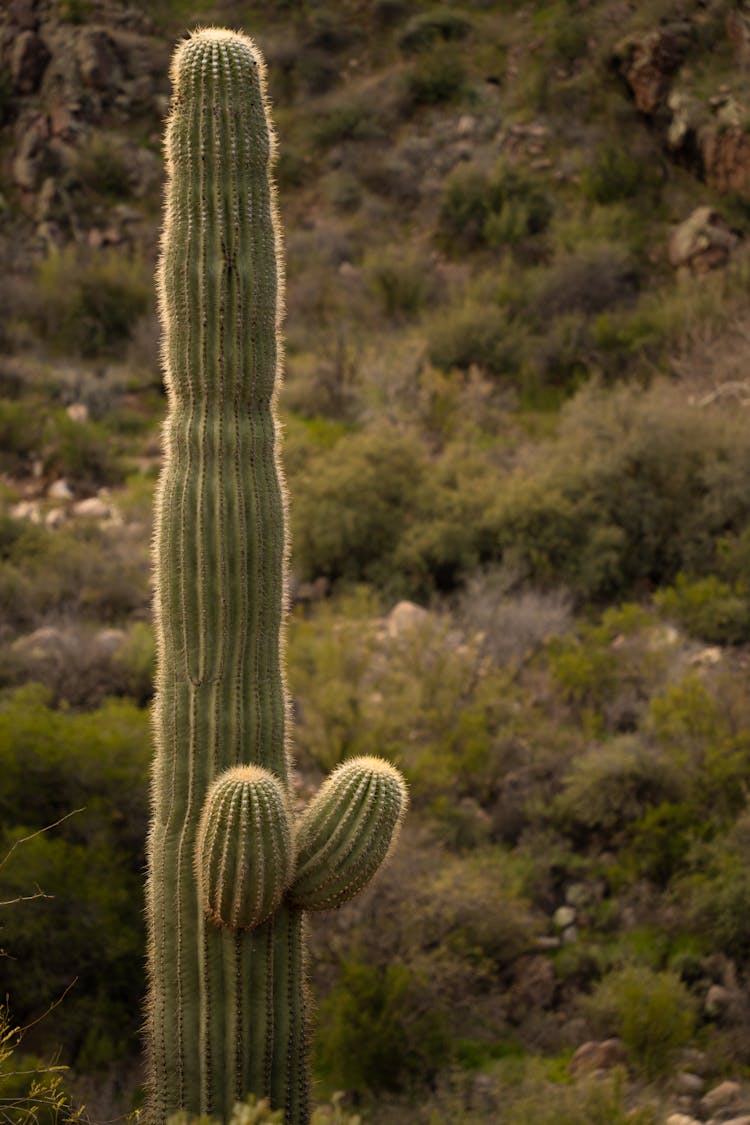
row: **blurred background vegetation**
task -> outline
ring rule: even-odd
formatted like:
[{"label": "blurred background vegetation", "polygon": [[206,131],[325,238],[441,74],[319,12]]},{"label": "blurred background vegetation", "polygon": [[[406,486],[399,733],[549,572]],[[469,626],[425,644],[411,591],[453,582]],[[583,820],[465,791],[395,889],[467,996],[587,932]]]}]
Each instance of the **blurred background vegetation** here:
[{"label": "blurred background vegetation", "polygon": [[[172,43],[196,23],[223,22],[256,36],[266,56],[280,144],[277,173],[288,260],[284,459],[291,497],[293,607],[288,646],[299,796],[307,797],[331,767],[352,753],[384,754],[407,773],[413,801],[404,839],[386,872],[360,900],[310,923],[317,1087],[320,1123],[559,1125],[656,1125],[672,1110],[703,1119],[750,1113],[750,695],[747,689],[750,636],[750,256],[750,14],[732,0],[518,0],[221,0],[213,6],[185,0],[10,0],[0,12],[0,748],[0,996],[0,1108],[10,1122],[66,1120],[83,1103],[95,1123],[128,1114],[140,1101],[139,1033],[143,991],[143,886],[154,652],[150,623],[149,524],[164,407],[152,282],[162,201],[161,135]],[[237,1121],[264,1120],[262,1107],[245,1106]]]}]

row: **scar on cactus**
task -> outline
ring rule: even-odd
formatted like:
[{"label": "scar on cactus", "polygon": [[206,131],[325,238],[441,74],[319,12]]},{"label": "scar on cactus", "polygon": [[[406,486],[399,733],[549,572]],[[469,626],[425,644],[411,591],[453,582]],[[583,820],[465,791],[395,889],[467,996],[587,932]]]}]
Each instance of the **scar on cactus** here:
[{"label": "scar on cactus", "polygon": [[164,460],[158,488],[153,553],[158,664],[153,720],[155,738],[147,888],[149,991],[147,1026],[150,1090],[146,1121],[161,1125],[177,1110],[228,1120],[235,1102],[252,1094],[283,1111],[287,1125],[304,1125],[309,1120],[308,1029],[304,942],[304,912],[341,905],[366,885],[393,846],[408,798],[399,771],[377,758],[351,759],[334,771],[299,818],[293,816],[290,788],[289,707],[284,678],[283,633],[287,602],[286,500],[280,463],[276,405],[281,375],[283,292],[282,247],[272,174],[276,148],[267,102],[263,59],[251,38],[228,30],[207,28],[179,44],[172,63],[173,102],[166,130],[167,188],[158,280],[168,412],[163,431]]}]

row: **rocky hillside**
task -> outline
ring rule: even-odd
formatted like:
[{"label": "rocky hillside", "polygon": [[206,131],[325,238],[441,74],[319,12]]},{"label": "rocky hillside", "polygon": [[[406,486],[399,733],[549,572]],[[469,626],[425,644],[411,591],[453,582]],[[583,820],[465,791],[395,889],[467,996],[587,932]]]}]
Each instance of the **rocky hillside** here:
[{"label": "rocky hillside", "polygon": [[[64,1096],[105,1121],[136,1106],[143,938],[140,908],[152,673],[148,547],[163,405],[152,281],[160,219],[162,130],[172,43],[196,23],[223,22],[254,34],[267,57],[281,151],[277,170],[289,265],[284,458],[291,491],[294,601],[288,648],[300,792],[350,753],[383,753],[405,769],[413,796],[405,845],[365,900],[315,923],[311,972],[321,1008],[314,1063],[322,1097],[340,1088],[374,1125],[409,1121],[560,1125],[748,1122],[750,835],[746,803],[750,734],[746,684],[750,638],[750,314],[750,10],[725,0],[408,3],[404,0],[222,1],[211,8],[176,0],[128,6],[94,0],[7,0],[0,11],[0,857],[0,902],[25,898],[3,914],[4,982],[17,1021],[28,1024],[65,996],[22,1040],[25,1058],[70,1064]],[[0,1096],[19,1096],[19,1076],[1,1063]],[[55,832],[14,844],[65,816]]]}]

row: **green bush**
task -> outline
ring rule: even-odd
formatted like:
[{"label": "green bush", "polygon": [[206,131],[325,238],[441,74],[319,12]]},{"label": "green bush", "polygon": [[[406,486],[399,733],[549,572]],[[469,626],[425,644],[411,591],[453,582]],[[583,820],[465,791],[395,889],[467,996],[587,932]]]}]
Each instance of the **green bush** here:
[{"label": "green bush", "polygon": [[608,393],[596,386],[585,388],[562,412],[556,440],[541,448],[536,462],[516,470],[499,494],[491,518],[496,530],[496,549],[506,563],[515,563],[537,580],[565,584],[584,598],[614,599],[634,589],[669,584],[681,570],[694,573],[711,572],[725,536],[745,528],[750,520],[750,454],[740,418],[715,411],[697,410],[671,389],[657,384],[649,391],[620,387]]},{"label": "green bush", "polygon": [[414,253],[380,251],[367,260],[366,269],[369,285],[381,306],[386,317],[396,320],[415,316],[424,306],[433,287],[429,263]]},{"label": "green bush", "polygon": [[7,623],[18,629],[37,626],[50,614],[63,617],[76,616],[117,624],[136,610],[143,610],[149,605],[149,578],[145,543],[136,550],[132,543],[118,543],[103,534],[98,527],[87,524],[75,525],[51,531],[43,527],[26,524],[21,533],[5,552],[5,563],[0,569],[0,609]]},{"label": "green bush", "polygon": [[460,96],[466,85],[466,73],[464,65],[451,48],[438,47],[419,57],[408,74],[407,79],[407,95],[413,106],[436,105],[452,102]]},{"label": "green bush", "polygon": [[430,361],[443,370],[448,371],[454,368],[465,371],[476,365],[488,374],[497,377],[504,376],[517,383],[521,357],[521,342],[517,328],[509,324],[507,316],[497,305],[469,304],[448,309],[428,325],[428,345]]},{"label": "green bush", "polygon": [[376,1092],[404,1090],[431,1080],[449,1058],[448,1014],[425,1000],[426,981],[402,963],[381,967],[350,960],[343,964],[339,984],[320,1005],[315,1061],[319,1072],[332,1087]]},{"label": "green bush", "polygon": [[576,759],[564,779],[562,791],[552,804],[550,812],[553,820],[578,846],[588,846],[601,850],[619,846],[630,836],[634,825],[640,822],[649,809],[680,798],[682,787],[679,771],[662,755],[656,754],[652,747],[644,746],[633,737],[625,736],[610,743],[590,749]]},{"label": "green bush", "polygon": [[745,811],[729,832],[690,850],[689,858],[692,869],[675,882],[672,891],[673,901],[681,908],[679,924],[699,940],[701,949],[708,953],[720,951],[741,967],[750,964],[750,934],[746,923],[750,906],[750,871],[747,860],[750,849],[750,818]]},{"label": "green bush", "polygon": [[313,132],[313,138],[316,144],[322,147],[326,147],[346,141],[368,141],[381,136],[382,130],[371,106],[364,102],[341,102],[317,119]]},{"label": "green bush", "polygon": [[114,199],[126,197],[131,194],[132,186],[131,171],[121,149],[105,135],[98,134],[79,150],[75,168],[77,176],[83,187],[96,194]]},{"label": "green bush", "polygon": [[641,966],[628,966],[607,975],[581,1004],[594,1028],[595,1034],[620,1036],[631,1058],[647,1079],[652,1080],[668,1072],[678,1051],[690,1043],[696,1026],[696,1011],[693,999],[680,979],[671,971],[656,972]]},{"label": "green bush", "polygon": [[115,250],[101,252],[94,256],[87,256],[73,247],[51,253],[40,265],[38,273],[39,300],[37,316],[45,341],[54,351],[90,357],[117,354],[129,338],[136,322],[147,310],[152,299],[152,284],[148,268],[140,257],[127,255]]},{"label": "green bush", "polygon": [[[235,1104],[227,1125],[270,1125],[281,1122],[283,1118],[283,1111],[271,1111],[267,1098],[258,1101],[252,1094],[245,1102]],[[350,1115],[344,1109],[341,1103],[343,1095],[336,1092],[328,1104],[316,1106],[311,1114],[311,1125],[360,1125],[361,1119],[359,1115]],[[205,1115],[199,1117],[191,1116],[183,1111],[168,1118],[168,1125],[221,1125],[218,1121]]]},{"label": "green bush", "polygon": [[656,1108],[648,1105],[631,1108],[626,1093],[624,1076],[620,1071],[606,1077],[584,1078],[572,1084],[552,1082],[542,1074],[538,1074],[530,1067],[530,1073],[518,1090],[511,1089],[505,1096],[510,1105],[507,1115],[503,1115],[503,1125],[578,1125],[657,1125],[662,1120]]},{"label": "green bush", "polygon": [[465,39],[471,31],[471,22],[463,15],[451,8],[437,7],[412,17],[399,37],[399,46],[406,53],[412,54],[429,50],[438,42],[453,42]]},{"label": "green bush", "polygon": [[[35,1044],[64,1044],[64,1061],[86,1068],[105,1064],[132,1051],[137,1041],[142,973],[144,938],[142,912],[133,906],[140,901],[148,799],[146,779],[150,743],[148,715],[129,704],[110,703],[87,715],[51,710],[44,692],[32,684],[4,698],[0,704],[0,772],[4,780],[0,796],[1,854],[13,853],[0,870],[0,902],[32,896],[3,911],[4,979],[17,1020],[25,1024],[50,1007],[76,981],[63,1003],[53,1008],[35,1032]],[[39,834],[39,830],[62,820],[54,832]]]},{"label": "green bush", "polygon": [[680,771],[686,791],[700,819],[708,819],[717,825],[727,825],[746,806],[746,780],[750,766],[750,737],[748,733],[748,709],[746,697],[733,678],[720,674],[710,685],[700,674],[692,673],[655,695],[650,701],[646,729],[650,737]]},{"label": "green bush", "polygon": [[627,148],[617,143],[611,143],[600,148],[592,160],[588,162],[581,175],[581,190],[585,198],[595,203],[609,204],[634,197],[657,186],[654,174],[642,160],[635,158]]},{"label": "green bush", "polygon": [[750,602],[743,591],[735,589],[716,575],[691,580],[685,573],[679,573],[673,586],[657,591],[653,600],[657,608],[683,628],[688,635],[711,644],[740,644],[750,640]]},{"label": "green bush", "polygon": [[498,248],[515,245],[525,239],[542,233],[548,227],[552,214],[552,204],[540,184],[522,170],[499,163],[490,175],[478,167],[460,167],[448,177],[442,195],[438,220],[438,239],[447,250],[460,253],[483,247]]},{"label": "green bush", "polygon": [[44,428],[44,412],[38,408],[31,409],[26,401],[11,401],[0,399],[0,470],[7,472],[18,472],[28,467],[28,463],[34,455],[38,456],[42,447]]},{"label": "green bush", "polygon": [[124,474],[122,465],[113,446],[112,436],[101,423],[90,421],[81,422],[72,420],[65,411],[58,411],[49,416],[45,433],[44,463],[46,471],[69,478],[84,486],[96,488],[121,482]]}]

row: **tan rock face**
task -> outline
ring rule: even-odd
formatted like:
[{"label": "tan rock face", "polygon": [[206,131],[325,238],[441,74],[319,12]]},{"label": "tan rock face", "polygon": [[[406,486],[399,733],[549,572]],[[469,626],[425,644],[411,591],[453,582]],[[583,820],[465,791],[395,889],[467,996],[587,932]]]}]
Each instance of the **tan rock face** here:
[{"label": "tan rock face", "polygon": [[735,191],[746,194],[750,192],[750,134],[738,127],[706,130],[701,137],[701,146],[706,182],[720,192]]},{"label": "tan rock face", "polygon": [[670,262],[674,267],[688,270],[692,274],[703,274],[726,265],[731,253],[739,244],[739,238],[715,209],[707,206],[697,209],[681,224],[674,230],[669,242],[668,252]]},{"label": "tan rock face", "polygon": [[616,48],[614,60],[631,91],[637,108],[642,113],[653,115],[665,104],[669,90],[672,76],[683,61],[689,38],[681,24],[673,28],[667,27],[659,28],[644,35],[629,38]]},{"label": "tan rock face", "polygon": [[37,32],[32,30],[26,30],[18,34],[14,43],[10,61],[11,77],[14,89],[21,94],[32,94],[38,89],[43,74],[50,59],[50,53],[45,42]]},{"label": "tan rock face", "polygon": [[569,1071],[572,1075],[610,1069],[625,1062],[627,1057],[624,1045],[620,1039],[614,1038],[602,1041],[590,1041],[583,1044],[576,1050],[568,1066]]}]

